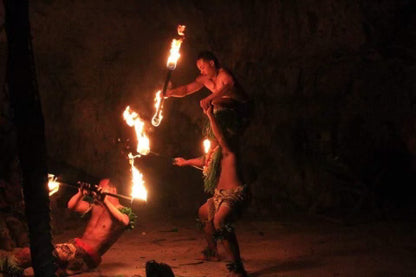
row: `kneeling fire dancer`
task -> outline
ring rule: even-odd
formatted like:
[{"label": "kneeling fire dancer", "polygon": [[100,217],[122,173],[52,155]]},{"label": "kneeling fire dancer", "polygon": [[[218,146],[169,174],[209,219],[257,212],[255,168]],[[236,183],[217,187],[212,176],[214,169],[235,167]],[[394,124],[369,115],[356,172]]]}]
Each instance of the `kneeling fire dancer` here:
[{"label": "kneeling fire dancer", "polygon": [[174,164],[180,166],[190,166],[203,167],[204,173],[204,187],[206,192],[213,193],[213,197],[208,199],[207,202],[200,207],[198,214],[203,227],[208,245],[206,249],[202,252],[204,260],[218,261],[217,240],[222,240],[225,249],[227,253],[231,258],[231,263],[227,264],[227,267],[230,272],[229,276],[247,276],[241,260],[239,247],[232,223],[239,217],[249,198],[248,188],[243,184],[239,170],[238,151],[237,152],[239,130],[231,126],[237,126],[236,121],[236,114],[232,116],[235,111],[231,110],[221,110],[212,112],[214,108],[210,105],[204,112],[207,116],[210,124],[209,135],[211,142],[211,148],[205,156],[187,160],[180,157],[174,159]]},{"label": "kneeling fire dancer", "polygon": [[[86,185],[82,184],[75,195],[72,196],[67,205],[69,209],[77,212],[83,214],[92,213],[82,236],[61,244],[56,244],[53,253],[54,258],[56,259],[57,271],[57,276],[67,276],[89,271],[97,267],[101,262],[102,255],[116,242],[126,229],[133,229],[136,217],[130,208],[125,207],[120,204],[118,198],[104,194],[107,193],[116,194],[118,189],[111,183],[109,179],[102,179],[94,192],[88,189]],[[30,250],[27,246],[26,248],[15,248],[12,252],[0,251],[0,272],[5,272],[17,275],[27,268],[31,266],[31,257]]]}]

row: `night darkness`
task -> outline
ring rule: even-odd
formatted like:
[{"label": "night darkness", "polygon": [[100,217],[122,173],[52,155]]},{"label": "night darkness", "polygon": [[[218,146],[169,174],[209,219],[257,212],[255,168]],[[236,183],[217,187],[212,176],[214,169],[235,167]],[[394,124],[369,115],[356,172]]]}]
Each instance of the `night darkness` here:
[{"label": "night darkness", "polygon": [[[251,201],[240,224],[241,231],[240,248],[251,276],[414,276],[416,268],[410,261],[415,255],[415,204],[413,190],[416,180],[416,44],[416,2],[410,0],[228,1],[176,1],[154,0],[96,1],[31,0],[28,4],[30,31],[13,36],[13,29],[22,19],[8,15],[1,4],[0,55],[0,152],[0,249],[8,250],[27,245],[28,239],[18,238],[29,217],[29,226],[41,225],[48,234],[48,206],[51,214],[50,231],[53,240],[71,235],[83,221],[66,210],[66,203],[76,190],[65,186],[48,200],[42,186],[46,172],[53,173],[70,182],[83,181],[96,183],[102,178],[111,178],[122,194],[129,194],[131,173],[127,154],[135,150],[135,132],[123,119],[122,113],[128,105],[146,122],[145,130],[150,139],[151,153],[135,161],[142,174],[149,194],[147,203],[132,203],[141,223],[134,230],[139,236],[148,228],[169,222],[174,230],[184,221],[184,228],[191,228],[199,206],[210,196],[203,192],[202,173],[195,168],[181,168],[171,165],[174,156],[195,157],[203,154],[202,142],[205,117],[198,102],[211,93],[207,89],[183,98],[170,98],[165,101],[163,121],[158,128],[151,125],[155,92],[163,86],[166,75],[166,59],[178,24],[186,25],[186,36],[181,49],[181,56],[170,80],[175,86],[192,82],[199,73],[195,64],[198,53],[204,49],[215,53],[223,66],[231,70],[252,101],[251,120],[240,141],[244,183],[250,187]],[[204,263],[205,269],[181,271],[185,262],[172,268],[178,276],[224,276],[225,272]],[[106,266],[104,257],[103,269],[96,276],[135,276],[134,265],[123,265],[125,271],[117,275],[117,263]],[[22,187],[27,205],[35,207],[35,216],[20,214],[16,222],[8,219],[19,204]],[[262,240],[277,249],[269,256],[255,247]],[[174,261],[152,253],[134,255],[165,262],[172,265]],[[17,44],[26,40],[33,45],[33,57]],[[344,247],[348,263],[324,258],[337,256]],[[360,243],[357,238],[374,237],[375,232],[379,242]],[[43,243],[50,240],[46,235],[31,250],[41,252]],[[380,266],[390,250],[398,258]],[[370,262],[352,263],[365,252]],[[298,241],[309,235],[314,239],[303,244]],[[131,233],[121,244],[135,241]],[[142,245],[150,241],[142,234]],[[38,235],[30,234],[31,244]],[[5,7],[14,5],[4,0]],[[356,267],[363,269],[355,271],[348,267]],[[319,245],[305,246],[314,241]]]}]

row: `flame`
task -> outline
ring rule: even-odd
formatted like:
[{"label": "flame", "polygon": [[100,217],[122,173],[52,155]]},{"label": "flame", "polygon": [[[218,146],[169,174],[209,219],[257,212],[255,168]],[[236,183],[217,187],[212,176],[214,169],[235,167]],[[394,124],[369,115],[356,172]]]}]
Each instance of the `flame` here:
[{"label": "flame", "polygon": [[154,99],[155,105],[154,103],[155,111],[156,112],[158,112],[160,108],[159,116],[159,121],[161,121],[163,117],[162,114],[162,110],[160,106],[162,102],[162,91],[160,90],[158,91],[157,91]]},{"label": "flame", "polygon": [[141,199],[145,201],[147,201],[147,191],[144,185],[143,176],[140,172],[134,165],[134,160],[135,156],[133,156],[130,152],[128,156],[131,165],[132,179],[132,189],[131,194],[132,198]]},{"label": "flame", "polygon": [[48,174],[48,182],[49,196],[53,195],[55,193],[59,190],[60,183],[57,181],[57,177],[56,176],[52,174]]},{"label": "flame", "polygon": [[209,139],[205,139],[203,142],[204,152],[207,153],[209,152],[211,145],[211,143]]},{"label": "flame", "polygon": [[136,148],[137,153],[141,154],[142,155],[147,155],[150,151],[150,143],[149,139],[144,131],[144,121],[140,119],[140,118],[137,113],[131,110],[129,106],[128,105],[123,113],[123,116],[126,122],[130,127],[134,126],[136,134],[137,140],[137,150]]},{"label": "flame", "polygon": [[182,36],[186,35],[184,34],[186,26],[184,25],[178,25],[177,28],[178,35]]},{"label": "flame", "polygon": [[167,67],[169,70],[173,70],[176,68],[176,64],[180,56],[179,50],[183,41],[183,39],[173,39],[171,45],[170,51],[170,55],[168,58],[167,63]]}]

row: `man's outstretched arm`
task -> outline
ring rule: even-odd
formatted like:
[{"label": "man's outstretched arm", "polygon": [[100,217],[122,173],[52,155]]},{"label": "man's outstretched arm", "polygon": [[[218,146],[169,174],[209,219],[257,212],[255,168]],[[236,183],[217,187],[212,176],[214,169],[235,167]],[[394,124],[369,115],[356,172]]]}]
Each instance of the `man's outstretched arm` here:
[{"label": "man's outstretched arm", "polygon": [[200,156],[202,157],[199,157],[191,159],[185,159],[181,157],[178,157],[174,158],[173,163],[174,165],[181,166],[193,166],[202,168],[204,164],[204,156]]},{"label": "man's outstretched arm", "polygon": [[203,84],[200,80],[199,76],[195,81],[186,85],[181,86],[171,89],[167,89],[166,94],[167,97],[183,97],[193,93],[202,89],[204,85]]}]

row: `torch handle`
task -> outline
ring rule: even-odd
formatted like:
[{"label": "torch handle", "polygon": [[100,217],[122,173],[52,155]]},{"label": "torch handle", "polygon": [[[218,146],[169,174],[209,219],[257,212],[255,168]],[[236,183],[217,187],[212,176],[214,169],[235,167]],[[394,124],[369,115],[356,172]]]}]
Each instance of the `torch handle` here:
[{"label": "torch handle", "polygon": [[173,69],[168,69],[168,71],[164,84],[161,95],[161,101],[159,105],[155,114],[152,119],[152,125],[156,127],[159,126],[161,119],[161,111],[162,111],[165,98],[166,92],[168,85]]},{"label": "torch handle", "polygon": [[110,193],[106,192],[105,192],[101,194],[106,195],[114,197],[121,199],[123,199],[131,201],[133,198],[131,197],[119,194]]},{"label": "torch handle", "polygon": [[163,99],[166,95],[166,91],[168,86],[169,80],[170,82],[171,75],[173,70],[171,70],[169,69],[166,77],[164,85],[162,91],[162,97],[163,95],[162,102],[163,100]]},{"label": "torch handle", "polygon": [[[107,192],[103,192],[102,194],[112,196],[121,199],[125,199],[131,201],[134,199],[131,197],[119,194],[116,194]],[[80,188],[80,185],[78,184],[68,183],[60,181],[61,184],[76,188]]]}]

